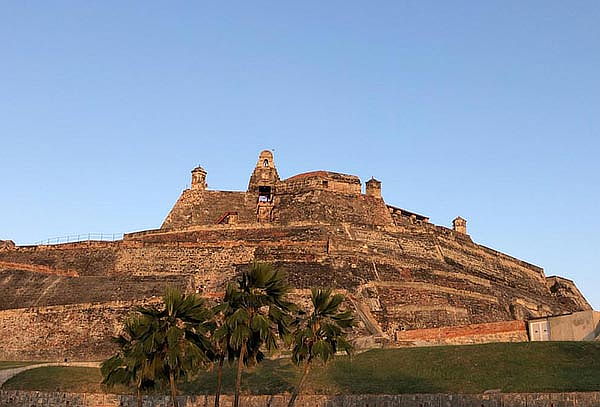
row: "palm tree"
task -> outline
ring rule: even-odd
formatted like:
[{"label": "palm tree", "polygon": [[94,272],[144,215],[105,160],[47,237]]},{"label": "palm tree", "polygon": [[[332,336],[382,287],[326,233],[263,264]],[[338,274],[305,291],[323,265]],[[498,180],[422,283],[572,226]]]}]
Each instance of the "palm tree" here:
[{"label": "palm tree", "polygon": [[[217,326],[212,335],[211,339],[214,351],[214,355],[213,364],[216,363],[217,373],[217,381],[215,393],[215,400],[214,407],[219,407],[220,403],[220,397],[222,385],[222,373],[225,360],[232,362],[237,360],[240,352],[232,347],[232,335],[233,331],[232,324],[227,324],[224,315],[223,311],[230,310],[229,303],[223,303],[218,305],[214,308],[215,320]],[[249,365],[259,363],[264,359],[264,355],[256,341],[252,341],[247,344],[246,351],[246,355],[244,358],[244,365]]]},{"label": "palm tree", "polygon": [[144,353],[141,340],[147,328],[143,320],[138,317],[131,317],[125,323],[123,329],[123,333],[112,339],[119,347],[117,354],[106,360],[101,365],[101,372],[103,376],[102,383],[110,387],[118,385],[131,386],[135,386],[138,407],[142,407],[142,391],[154,388],[155,384],[153,372],[149,368],[147,355]]},{"label": "palm tree", "polygon": [[208,364],[213,356],[212,348],[208,335],[213,328],[212,313],[205,305],[204,300],[194,294],[186,295],[175,289],[168,289],[163,298],[163,304],[160,308],[155,306],[141,307],[137,309],[148,326],[142,340],[143,348],[149,359],[148,363],[155,376],[163,378],[168,381],[173,407],[177,407],[177,381],[183,378],[188,378]]},{"label": "palm tree", "polygon": [[259,363],[264,357],[261,348],[272,349],[277,348],[277,339],[285,339],[289,334],[288,326],[291,321],[290,313],[295,307],[285,299],[290,289],[283,272],[273,269],[270,265],[255,262],[249,271],[243,273],[237,283],[228,285],[223,303],[218,307],[224,318],[222,326],[215,333],[216,340],[224,341],[225,337],[229,354],[237,358],[237,366],[234,403],[234,407],[239,407],[239,402],[242,372],[245,366]]},{"label": "palm tree", "polygon": [[215,392],[215,400],[214,407],[220,407],[220,397],[222,385],[222,373],[225,360],[232,361],[236,358],[235,351],[228,345],[231,337],[231,332],[228,327],[224,322],[223,309],[223,305],[220,304],[213,308],[213,311],[215,318],[216,327],[211,337],[212,344],[214,352],[213,364],[216,364],[217,372],[217,382]]},{"label": "palm tree", "polygon": [[346,339],[347,334],[354,324],[354,318],[350,310],[340,311],[340,306],[344,300],[344,296],[340,294],[332,295],[331,289],[312,289],[311,291],[311,297],[313,308],[312,312],[308,313],[300,312],[295,324],[296,328],[294,334],[294,345],[292,351],[292,361],[298,366],[303,366],[300,380],[290,399],[288,407],[293,407],[305,383],[314,359],[320,359],[325,365],[339,350],[351,354],[352,346]]}]

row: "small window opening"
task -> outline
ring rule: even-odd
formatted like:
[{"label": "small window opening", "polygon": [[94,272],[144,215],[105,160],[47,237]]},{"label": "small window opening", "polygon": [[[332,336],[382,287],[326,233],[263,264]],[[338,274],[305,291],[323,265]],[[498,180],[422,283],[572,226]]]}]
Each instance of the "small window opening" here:
[{"label": "small window opening", "polygon": [[271,201],[271,187],[269,186],[259,186],[259,202],[267,202]]},{"label": "small window opening", "polygon": [[329,181],[325,180],[323,182],[322,180],[322,185],[324,188],[328,188],[328,182]]},{"label": "small window opening", "polygon": [[267,159],[266,158],[263,162],[263,166],[266,167],[270,166],[269,165],[269,163]]}]

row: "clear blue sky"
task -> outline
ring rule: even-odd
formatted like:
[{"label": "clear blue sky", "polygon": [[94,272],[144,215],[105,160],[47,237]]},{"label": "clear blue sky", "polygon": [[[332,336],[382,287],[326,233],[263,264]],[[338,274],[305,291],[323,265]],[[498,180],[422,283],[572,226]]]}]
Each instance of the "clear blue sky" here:
[{"label": "clear blue sky", "polygon": [[260,149],[273,148],[281,177],[309,170],[326,169],[382,179],[384,197],[389,203],[430,216],[433,222],[448,226],[457,214],[467,218],[473,240],[544,267],[547,275],[560,275],[574,279],[596,308],[600,308],[600,185],[600,1],[435,1],[305,1],[157,2],[4,1],[0,6],[0,238],[25,243],[72,233],[132,231],[158,227],[190,177],[188,172],[199,163],[207,169],[210,188],[244,190]]}]

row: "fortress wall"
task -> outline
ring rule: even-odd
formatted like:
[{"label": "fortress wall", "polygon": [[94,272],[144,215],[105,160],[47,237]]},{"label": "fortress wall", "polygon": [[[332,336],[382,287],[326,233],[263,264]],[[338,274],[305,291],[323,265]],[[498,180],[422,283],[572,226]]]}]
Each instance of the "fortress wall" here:
[{"label": "fortress wall", "polygon": [[151,275],[158,276],[180,275],[188,276],[191,282],[189,288],[197,288],[203,285],[208,287],[212,290],[222,290],[225,285],[236,274],[236,267],[240,264],[245,264],[252,261],[254,257],[254,248],[240,244],[230,247],[176,246],[152,244],[138,248],[124,248],[121,252],[116,265],[116,272],[126,275],[147,276]]},{"label": "fortress wall", "polygon": [[476,244],[462,244],[438,237],[441,250],[448,265],[475,277],[489,280],[492,285],[492,289],[502,295],[505,306],[510,307],[512,318],[521,319],[578,311],[591,308],[583,296],[572,283],[564,285],[565,290],[551,290],[542,268],[530,264]]},{"label": "fortress wall", "polygon": [[383,330],[389,333],[401,329],[418,329],[491,322],[512,319],[509,313],[501,307],[496,297],[471,291],[461,290],[439,285],[423,283],[406,282],[404,283],[387,283],[373,284],[380,306],[379,310],[372,309],[374,316],[378,319]]},{"label": "fortress wall", "polygon": [[387,207],[382,199],[364,195],[345,194],[324,190],[313,190],[302,193],[277,195],[273,212],[273,222],[283,224],[301,219],[308,221],[335,224],[346,223],[358,225],[392,225],[393,221]]},{"label": "fortress wall", "polygon": [[[227,282],[254,260],[269,262],[287,272],[291,286],[301,289],[317,286],[348,290],[378,327],[390,337],[400,329],[418,329],[486,323],[580,310],[585,301],[571,283],[559,281],[554,293],[549,290],[540,268],[503,256],[449,233],[443,233],[419,224],[408,224],[401,227],[340,223],[328,224],[315,222],[310,224],[199,226],[182,231],[163,230],[128,234],[122,242],[96,245],[84,244],[19,248],[1,251],[10,260],[18,260],[26,264],[58,264],[58,259],[64,252],[67,256],[61,265],[77,265],[79,272],[92,269],[99,275],[64,276],[17,270],[0,273],[0,286],[6,294],[0,301],[0,308],[138,299],[161,293],[165,283],[209,294],[222,292]],[[111,262],[103,261],[102,251],[110,251]],[[93,262],[100,257],[99,265]]]},{"label": "fortress wall", "polygon": [[73,277],[78,276],[77,272],[73,270],[58,269],[58,268],[37,264],[30,264],[4,261],[0,261],[0,270],[14,270],[14,269],[44,274],[48,275]]},{"label": "fortress wall", "polygon": [[[355,289],[359,300],[368,305],[373,315],[388,334],[399,326],[408,329],[483,323],[541,316],[568,311],[572,309],[559,304],[546,285],[542,269],[477,245],[468,240],[458,239],[451,233],[438,235],[435,230],[421,225],[406,225],[398,228],[340,227],[332,231],[329,243],[329,261],[335,269],[346,269],[351,276],[341,280],[346,287]],[[570,295],[585,301],[572,290],[567,290]],[[338,279],[332,278],[332,283],[338,284]],[[328,271],[332,276],[336,276],[336,272]],[[578,302],[571,300],[569,304]]]},{"label": "fortress wall", "polygon": [[105,359],[116,349],[109,339],[118,333],[126,316],[134,306],[146,303],[142,300],[134,302],[113,302],[98,304],[84,304],[26,309],[20,309],[0,311],[0,335],[2,339],[2,346],[0,350],[0,360],[28,360],[61,361],[65,359],[91,361]]},{"label": "fortress wall", "polygon": [[317,171],[311,173],[301,174],[280,182],[276,186],[276,191],[277,195],[282,194],[292,194],[316,190],[323,190],[337,192],[347,194],[353,194],[357,195],[361,194],[361,183],[359,178],[355,176],[336,173],[332,173],[325,171]]},{"label": "fortress wall", "polygon": [[144,274],[184,274],[193,276],[196,287],[203,286],[208,290],[218,291],[223,289],[226,283],[232,279],[238,268],[255,260],[273,262],[279,260],[288,260],[297,262],[313,261],[318,257],[322,259],[326,252],[326,245],[321,228],[302,226],[284,228],[280,227],[254,227],[250,228],[230,227],[213,227],[206,229],[150,235],[128,235],[119,254],[116,266],[116,273],[140,275]]},{"label": "fortress wall", "polygon": [[537,284],[542,283],[541,286],[544,287],[545,276],[542,268],[527,263],[510,257],[505,255],[501,256],[496,252],[479,245],[472,243],[466,243],[438,236],[437,241],[445,260],[449,259],[474,269],[488,271],[489,276],[493,278],[498,276],[503,277],[510,276],[529,281],[533,280]]},{"label": "fortress wall", "polygon": [[[184,190],[160,229],[127,234],[120,242],[85,242],[47,246],[16,247],[10,241],[0,241],[0,308],[29,307],[6,315],[6,330],[17,329],[19,312],[26,316],[23,322],[49,330],[51,322],[66,327],[71,319],[81,332],[94,324],[95,318],[112,318],[111,301],[135,300],[159,294],[168,283],[208,296],[218,296],[229,282],[254,260],[272,263],[287,272],[291,286],[303,290],[317,285],[346,291],[372,335],[389,336],[402,329],[431,328],[488,323],[591,309],[571,280],[545,277],[541,268],[474,243],[468,235],[428,223],[427,217],[388,205],[379,197],[363,195],[359,177],[323,171],[302,174],[280,182],[269,151],[262,154],[248,186],[254,193],[205,190],[205,171],[199,167],[193,171],[193,189]],[[83,352],[83,334],[77,334],[71,350],[61,341],[40,343],[41,352]],[[273,187],[274,201],[257,206],[259,186]],[[225,213],[237,212],[228,225],[215,224]],[[35,306],[81,304],[50,311]],[[95,308],[84,303],[103,302]],[[259,209],[261,220],[269,223],[256,223]],[[23,324],[21,335],[29,329]]]},{"label": "fortress wall", "polygon": [[323,240],[308,242],[285,242],[287,241],[274,242],[271,244],[262,244],[257,246],[254,253],[255,259],[257,261],[272,263],[283,262],[306,263],[319,262],[323,262],[327,260],[327,241]]},{"label": "fortress wall", "polygon": [[558,305],[563,309],[572,312],[576,312],[582,310],[591,310],[592,308],[583,295],[576,286],[574,282],[568,279],[556,276],[552,276],[545,279],[555,302]]},{"label": "fortress wall", "polygon": [[303,289],[308,289],[314,287],[330,287],[336,289],[356,290],[360,284],[364,282],[366,278],[370,278],[371,274],[370,270],[363,268],[337,267],[329,261],[325,262],[298,262],[290,261],[288,262],[275,262],[274,265],[287,273],[289,282],[294,288]]},{"label": "fortress wall", "polygon": [[50,275],[16,270],[0,272],[0,309],[7,309],[97,302],[114,301],[124,301],[142,299],[162,294],[167,286],[175,286],[184,289],[190,285],[188,277],[180,275],[158,277],[154,276],[139,277],[135,276],[96,276],[70,277]]},{"label": "fortress wall", "polygon": [[308,177],[306,178],[292,179],[279,182],[276,186],[276,195],[290,194],[295,193],[301,193],[310,191],[315,190],[322,190],[329,189],[324,185],[323,181],[326,181],[325,177]]},{"label": "fortress wall", "polygon": [[239,223],[249,223],[256,222],[256,212],[257,196],[245,192],[229,191],[220,191],[189,189],[185,189],[182,194],[166,218],[161,227],[163,229],[181,229],[201,225],[214,225],[217,221],[224,213],[233,211],[238,213]]},{"label": "fortress wall", "polygon": [[[105,275],[114,268],[120,242],[106,242],[91,241],[54,245],[20,246],[10,249],[0,249],[0,269],[17,268],[17,264],[24,264],[25,270],[58,274],[95,275]],[[10,267],[5,265],[11,263]],[[5,266],[1,267],[4,262]]]},{"label": "fortress wall", "polygon": [[214,243],[213,246],[224,246],[230,244],[234,245],[246,242],[251,243],[276,241],[282,239],[293,241],[309,241],[313,239],[322,239],[325,233],[320,225],[310,224],[294,224],[285,226],[268,224],[257,224],[251,225],[216,225],[196,228],[180,231],[167,231],[149,234],[144,232],[128,234],[125,238],[125,244],[136,245],[136,244],[159,243],[181,244],[190,243]]}]

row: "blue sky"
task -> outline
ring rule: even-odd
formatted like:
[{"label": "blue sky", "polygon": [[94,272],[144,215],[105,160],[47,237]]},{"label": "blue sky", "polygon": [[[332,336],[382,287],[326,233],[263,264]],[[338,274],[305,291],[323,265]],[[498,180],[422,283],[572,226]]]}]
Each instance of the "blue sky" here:
[{"label": "blue sky", "polygon": [[596,1],[376,2],[306,1],[298,2],[151,2],[5,1],[0,6],[0,238],[25,243],[72,233],[104,232],[117,233],[158,227],[183,188],[189,183],[189,171],[199,163],[207,169],[210,188],[244,190],[260,149],[273,148],[281,177],[309,170],[326,169],[382,179],[384,197],[389,203],[430,216],[433,222],[448,226],[457,214],[467,218],[473,240],[544,267],[547,275],[558,274],[573,279],[596,308],[600,308],[600,218],[598,213],[600,194],[600,4]]}]

